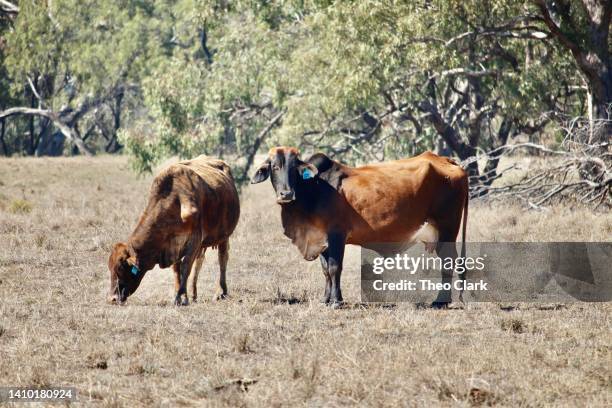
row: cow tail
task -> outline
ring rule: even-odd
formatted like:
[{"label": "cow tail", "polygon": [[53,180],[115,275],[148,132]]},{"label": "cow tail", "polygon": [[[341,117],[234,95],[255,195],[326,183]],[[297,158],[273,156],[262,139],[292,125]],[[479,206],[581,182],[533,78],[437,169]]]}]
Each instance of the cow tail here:
[{"label": "cow tail", "polygon": [[469,185],[466,189],[466,191],[464,201],[463,211],[462,232],[462,242],[461,257],[465,259],[466,253],[466,228],[468,212],[469,194]]},{"label": "cow tail", "polygon": [[[462,233],[462,242],[461,257],[463,258],[463,262],[465,263],[466,251],[466,228],[468,212],[469,194],[469,185],[466,185],[466,190],[465,194],[463,210]],[[463,285],[465,286],[467,270],[463,270],[465,271],[460,275],[460,279],[463,281]],[[463,295],[464,289],[462,288],[459,294],[459,300],[464,303]]]}]

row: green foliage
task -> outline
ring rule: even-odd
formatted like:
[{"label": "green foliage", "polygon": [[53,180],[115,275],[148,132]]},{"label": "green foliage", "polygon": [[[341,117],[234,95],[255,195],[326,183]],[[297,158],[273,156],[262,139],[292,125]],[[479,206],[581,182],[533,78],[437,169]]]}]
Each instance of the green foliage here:
[{"label": "green foliage", "polygon": [[[210,48],[214,50],[214,61],[211,65],[201,54],[190,54],[180,51],[159,65],[142,84],[149,115],[154,118],[154,131],[144,135],[136,128],[126,133],[127,149],[136,157],[135,166],[140,169],[151,165],[142,161],[154,158],[153,163],[171,155],[186,157],[201,153],[216,154],[223,147],[229,147],[229,152],[242,154],[250,145],[265,119],[250,111],[264,111],[274,106],[283,106],[288,90],[283,73],[284,61],[291,51],[291,38],[285,33],[271,29],[267,23],[256,18],[253,13],[246,12],[227,18],[224,12],[216,17],[224,20],[223,24],[217,21],[212,32],[207,34],[211,39]],[[190,31],[194,32],[198,29],[193,25]],[[134,138],[139,142],[128,142]]]},{"label": "green foliage", "polygon": [[[238,2],[230,9],[208,16],[217,23],[207,26],[210,47],[214,50],[213,63],[209,64],[196,54],[174,53],[170,61],[160,65],[145,86],[146,101],[156,126],[146,143],[128,144],[128,148],[138,160],[158,160],[169,155],[190,156],[195,150],[211,154],[232,153],[243,156],[271,115],[270,111],[286,111],[282,123],[265,141],[269,144],[290,144],[342,154],[345,161],[368,160],[374,157],[361,149],[359,140],[368,145],[379,144],[382,157],[399,157],[432,147],[439,134],[425,121],[417,128],[404,118],[406,112],[419,117],[418,104],[433,97],[427,88],[429,79],[435,77],[435,97],[440,109],[449,109],[450,101],[442,102],[443,92],[451,93],[450,88],[477,88],[479,101],[467,102],[465,118],[484,105],[491,104],[491,113],[481,127],[484,134],[479,143],[487,147],[494,135],[488,135],[505,114],[517,122],[535,119],[551,108],[550,92],[559,90],[576,78],[572,63],[553,46],[506,35],[474,35],[477,30],[502,26],[525,11],[524,3],[516,1],[430,1],[426,5],[408,2],[367,0],[358,2]],[[498,72],[471,82],[464,77],[444,73],[456,69]],[[364,113],[384,120],[373,128],[364,124]],[[403,107],[391,113],[390,101]],[[467,131],[468,124],[457,124],[459,132]],[[530,66],[525,65],[527,51],[532,53]],[[193,32],[188,22],[180,26],[187,32]]]},{"label": "green foliage", "polygon": [[[29,104],[27,78],[34,80],[48,108],[77,107],[89,98],[124,86],[129,99],[105,114],[93,113],[81,119],[81,128],[106,129],[98,123],[121,117],[118,133],[137,171],[147,171],[167,156],[189,157],[202,153],[231,156],[239,171],[247,171],[256,145],[294,144],[306,151],[322,150],[351,162],[400,157],[435,148],[443,128],[452,128],[462,143],[485,150],[498,142],[502,122],[512,123],[512,136],[535,127],[544,113],[561,109],[570,114],[580,114],[585,100],[578,91],[567,91],[579,81],[571,55],[547,39],[530,35],[544,29],[543,23],[527,17],[535,11],[534,5],[516,0],[435,0],[419,2],[365,0],[361,1],[298,0],[217,2],[210,0],[151,1],[129,0],[55,0],[51,2],[20,2],[20,13],[12,28],[2,26],[7,52],[0,47],[0,61],[10,80],[0,79],[0,97],[5,107],[14,104],[2,91],[12,84],[12,97]],[[575,21],[585,21],[584,11],[577,8],[570,15]],[[15,136],[24,132],[26,122],[15,124],[10,130]],[[443,123],[435,123],[432,112],[438,112]],[[283,121],[269,122],[281,112]],[[567,32],[577,38],[583,34]]]},{"label": "green foliage", "polygon": [[6,67],[14,81],[14,94],[21,93],[28,78],[34,80],[38,77],[52,77],[53,83],[47,91],[47,104],[54,105],[69,103],[75,98],[101,94],[117,82],[124,79],[136,79],[141,77],[142,70],[149,62],[148,42],[156,42],[157,38],[154,21],[139,1],[109,1],[101,2],[90,0],[58,0],[51,2],[23,2],[14,29],[6,33],[7,53]]}]

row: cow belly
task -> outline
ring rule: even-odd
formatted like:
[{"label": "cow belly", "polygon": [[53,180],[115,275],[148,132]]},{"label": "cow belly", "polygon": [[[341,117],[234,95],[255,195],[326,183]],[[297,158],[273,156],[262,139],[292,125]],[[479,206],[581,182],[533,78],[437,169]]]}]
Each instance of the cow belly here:
[{"label": "cow belly", "polygon": [[401,248],[401,250],[405,250],[419,243],[425,244],[425,249],[429,252],[434,251],[439,240],[439,231],[435,224],[427,221],[415,230],[415,226],[408,226],[404,229],[396,228],[392,230],[388,230],[376,232],[360,230],[353,230],[348,234],[346,243],[371,248],[380,248],[380,245],[387,249],[396,248]]}]

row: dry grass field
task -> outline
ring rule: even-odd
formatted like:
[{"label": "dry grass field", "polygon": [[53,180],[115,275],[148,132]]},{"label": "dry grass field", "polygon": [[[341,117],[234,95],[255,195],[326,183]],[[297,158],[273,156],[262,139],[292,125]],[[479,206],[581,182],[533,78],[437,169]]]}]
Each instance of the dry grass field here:
[{"label": "dry grass field", "polygon": [[[106,264],[111,244],[127,237],[145,203],[151,177],[138,178],[131,172],[124,157],[91,158],[0,159],[0,386],[46,386],[73,385],[79,390],[78,405],[123,406],[527,406],[603,407],[612,405],[612,305],[579,303],[560,305],[515,304],[513,308],[498,304],[470,304],[464,309],[434,310],[407,304],[369,306],[360,304],[359,249],[349,248],[343,276],[343,293],[348,306],[336,311],[319,303],[324,280],[318,262],[305,262],[282,234],[279,213],[269,183],[251,186],[243,191],[241,219],[231,245],[228,278],[230,298],[220,302],[210,301],[217,264],[215,251],[210,251],[199,281],[200,301],[187,307],[174,307],[172,270],[152,270],[125,306],[107,305],[105,299],[109,284]],[[518,208],[472,204],[467,235],[471,241],[609,241],[612,237],[612,217],[583,210],[557,207],[548,212],[528,212]]]}]

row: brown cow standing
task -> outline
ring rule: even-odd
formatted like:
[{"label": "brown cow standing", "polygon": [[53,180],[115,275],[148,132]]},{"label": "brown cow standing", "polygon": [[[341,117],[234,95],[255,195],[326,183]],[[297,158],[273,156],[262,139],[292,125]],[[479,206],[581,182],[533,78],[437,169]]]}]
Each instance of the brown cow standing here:
[{"label": "brown cow standing", "polygon": [[[298,248],[307,261],[320,257],[326,281],[323,302],[337,305],[342,302],[340,282],[345,244],[353,244],[379,250],[381,243],[425,242],[428,249],[435,249],[438,256],[457,258],[457,252],[455,244],[463,216],[463,243],[462,256],[465,256],[465,228],[468,204],[468,180],[466,172],[450,159],[427,152],[412,158],[352,168],[332,160],[323,154],[315,154],[305,162],[299,159],[299,150],[289,147],[271,148],[268,157],[252,178],[251,183],[260,183],[269,177],[277,195],[277,201],[281,206],[281,215],[284,232]],[[433,306],[443,306],[450,302],[450,291],[442,291]],[[444,270],[443,283],[451,282],[453,271]]]},{"label": "brown cow standing", "polygon": [[197,276],[202,263],[206,248],[217,246],[220,268],[214,300],[227,296],[225,275],[228,258],[229,238],[236,226],[240,212],[238,195],[229,166],[221,160],[200,156],[194,159],[177,163],[166,168],[153,180],[147,206],[127,242],[115,244],[109,258],[109,267],[111,280],[110,301],[123,302],[137,289],[145,273],[157,264],[162,268],[173,267],[175,278],[176,304],[188,304],[186,287],[188,278],[195,262],[192,275],[192,300],[197,298]]}]

